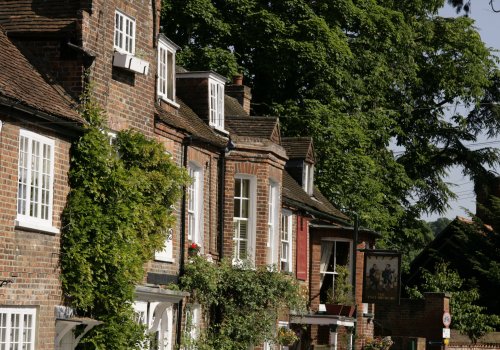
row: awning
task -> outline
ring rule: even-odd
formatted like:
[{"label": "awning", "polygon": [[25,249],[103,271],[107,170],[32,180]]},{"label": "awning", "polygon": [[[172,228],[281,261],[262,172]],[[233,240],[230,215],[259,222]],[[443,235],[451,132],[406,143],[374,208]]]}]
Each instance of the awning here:
[{"label": "awning", "polygon": [[135,288],[135,301],[156,302],[164,302],[177,303],[187,296],[191,295],[187,292],[165,289],[160,288],[156,286],[153,287],[140,285]]},{"label": "awning", "polygon": [[350,327],[354,327],[356,320],[353,318],[333,315],[315,314],[311,314],[307,315],[290,315],[290,323],[299,324],[322,325],[332,325]]}]

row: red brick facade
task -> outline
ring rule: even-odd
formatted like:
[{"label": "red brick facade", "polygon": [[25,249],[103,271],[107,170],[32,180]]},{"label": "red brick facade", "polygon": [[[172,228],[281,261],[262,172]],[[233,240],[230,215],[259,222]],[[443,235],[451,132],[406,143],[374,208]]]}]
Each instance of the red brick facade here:
[{"label": "red brick facade", "polygon": [[[86,82],[90,82],[96,99],[105,112],[110,132],[131,128],[163,144],[179,167],[195,165],[201,175],[201,235],[202,253],[216,260],[233,257],[235,179],[241,176],[251,179],[254,191],[251,195],[252,208],[253,249],[249,254],[257,266],[269,264],[269,249],[268,245],[270,184],[275,185],[277,197],[275,263],[279,264],[280,209],[285,208],[292,212],[292,273],[310,293],[310,309],[315,315],[319,307],[319,264],[321,257],[321,239],[326,237],[352,239],[352,230],[312,228],[311,223],[318,222],[337,227],[338,223],[348,219],[330,204],[318,191],[308,195],[296,182],[294,189],[288,188],[286,165],[289,160],[280,135],[279,122],[272,118],[250,119],[250,93],[248,87],[232,86],[228,95],[236,96],[240,100],[225,98],[237,111],[228,113],[224,130],[215,130],[207,125],[210,111],[208,78],[185,75],[177,80],[177,99],[173,103],[159,100],[156,92],[157,64],[160,1],[93,0],[77,12],[74,30],[68,36],[12,37],[19,48],[57,89],[76,100]],[[29,305],[37,308],[37,349],[55,349],[54,340],[58,334],[56,330],[55,307],[63,304],[58,267],[60,235],[25,231],[15,228],[19,148],[19,127],[34,130],[55,140],[55,153],[53,225],[60,229],[60,217],[69,190],[67,180],[71,139],[67,135],[15,121],[0,109],[0,118],[4,123],[0,135],[0,178],[2,182],[1,199],[0,235],[5,243],[0,249],[0,275],[3,280],[14,279],[13,283],[0,288],[0,305]],[[137,303],[169,303],[172,344],[179,344],[178,325],[182,325],[181,301],[186,301],[180,293],[167,289],[168,284],[177,282],[191,242],[188,238],[189,223],[187,206],[189,200],[186,195],[173,209],[178,222],[172,233],[172,256],[167,261],[156,259],[146,263],[143,285],[137,287]],[[148,75],[113,66],[115,13],[118,10],[136,20],[135,55],[150,64]],[[308,332],[304,332],[302,347],[312,340],[312,344],[328,342],[329,332],[321,333],[317,325],[307,325]],[[362,253],[358,252],[355,277],[357,308],[362,310],[361,297],[363,273]],[[373,334],[373,328],[362,313],[357,312],[356,335]],[[311,144],[303,159],[314,162]],[[370,237],[361,237],[357,247],[362,249]],[[298,197],[289,202],[284,199],[291,193]]]},{"label": "red brick facade", "polygon": [[54,348],[55,328],[54,306],[62,304],[62,292],[59,280],[59,235],[41,231],[28,231],[16,226],[18,182],[19,138],[20,129],[32,131],[54,140],[55,144],[54,161],[54,175],[52,223],[55,228],[60,229],[60,218],[69,189],[67,175],[69,168],[69,160],[70,140],[64,136],[8,117],[1,111],[0,118],[3,122],[0,134],[0,175],[1,183],[0,200],[1,204],[0,229],[0,280],[5,281],[13,281],[0,288],[0,306],[16,306],[36,308],[38,329],[37,349],[46,350]]}]

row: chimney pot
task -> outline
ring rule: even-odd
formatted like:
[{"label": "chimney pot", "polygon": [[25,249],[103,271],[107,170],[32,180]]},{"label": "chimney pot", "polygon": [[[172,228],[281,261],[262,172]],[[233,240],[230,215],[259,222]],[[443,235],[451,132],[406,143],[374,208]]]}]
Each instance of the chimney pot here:
[{"label": "chimney pot", "polygon": [[239,75],[234,75],[233,78],[233,85],[243,85],[243,75],[241,74],[237,74]]}]

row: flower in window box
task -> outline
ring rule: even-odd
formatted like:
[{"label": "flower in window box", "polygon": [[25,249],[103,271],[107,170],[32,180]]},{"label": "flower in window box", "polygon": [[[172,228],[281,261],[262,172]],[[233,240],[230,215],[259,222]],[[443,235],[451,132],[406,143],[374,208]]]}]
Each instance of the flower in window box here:
[{"label": "flower in window box", "polygon": [[197,256],[200,250],[200,246],[198,244],[194,243],[193,243],[189,245],[188,250],[188,256]]}]

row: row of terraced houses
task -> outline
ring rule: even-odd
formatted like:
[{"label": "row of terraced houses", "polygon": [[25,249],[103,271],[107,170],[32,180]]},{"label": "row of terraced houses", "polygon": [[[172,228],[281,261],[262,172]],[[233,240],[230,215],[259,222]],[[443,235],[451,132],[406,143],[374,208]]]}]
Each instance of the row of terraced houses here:
[{"label": "row of terraced houses", "polygon": [[[279,270],[295,277],[308,292],[310,305],[307,315],[291,315],[277,323],[277,327],[300,325],[300,341],[293,346],[305,350],[309,345],[350,348],[365,337],[373,336],[374,305],[361,303],[363,272],[363,249],[373,248],[377,234],[368,230],[355,230],[352,220],[333,206],[314,186],[315,157],[313,144],[310,137],[286,137],[280,133],[279,118],[251,116],[251,90],[238,79],[231,81],[212,71],[186,71],[175,64],[177,45],[160,33],[160,0],[0,0],[0,349],[75,349],[81,337],[72,331],[79,325],[87,331],[100,325],[97,320],[79,317],[65,306],[61,288],[59,263],[61,216],[69,190],[68,177],[71,144],[82,134],[84,122],[76,111],[78,98],[87,80],[93,83],[95,98],[106,113],[109,133],[130,128],[160,142],[178,166],[186,168],[193,180],[177,209],[177,224],[165,246],[146,266],[145,278],[136,288],[135,310],[150,333],[157,337],[158,349],[177,349],[186,311],[191,309],[195,325],[202,325],[203,311],[199,305],[188,305],[188,294],[166,288],[177,281],[190,244],[199,244],[202,254],[212,259],[252,257],[256,265],[275,264]],[[356,312],[352,317],[327,315],[322,312],[323,299],[337,265],[348,265],[355,292]],[[279,348],[272,344],[254,344],[255,348]]]}]

